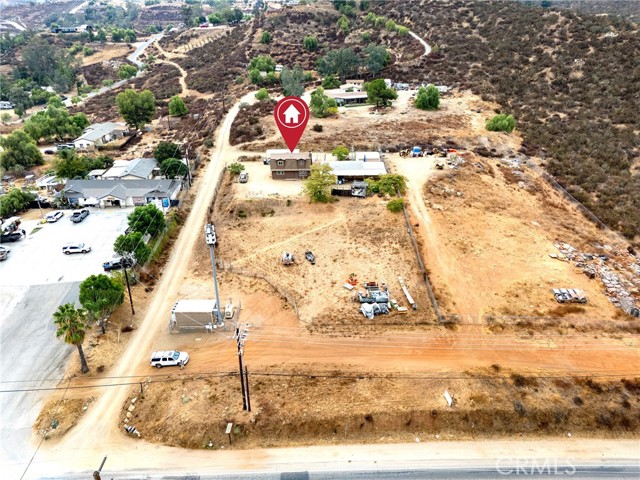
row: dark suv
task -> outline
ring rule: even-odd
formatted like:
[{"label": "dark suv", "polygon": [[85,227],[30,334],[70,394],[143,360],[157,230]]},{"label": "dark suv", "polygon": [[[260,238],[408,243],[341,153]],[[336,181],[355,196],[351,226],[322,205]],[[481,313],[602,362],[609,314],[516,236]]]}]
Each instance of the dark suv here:
[{"label": "dark suv", "polygon": [[71,221],[75,223],[79,223],[83,221],[89,214],[89,211],[86,209],[82,209],[82,210],[74,212],[71,217]]},{"label": "dark suv", "polygon": [[133,267],[134,263],[132,259],[120,257],[116,257],[112,259],[103,263],[103,270],[108,271],[122,269],[123,265],[127,268]]}]

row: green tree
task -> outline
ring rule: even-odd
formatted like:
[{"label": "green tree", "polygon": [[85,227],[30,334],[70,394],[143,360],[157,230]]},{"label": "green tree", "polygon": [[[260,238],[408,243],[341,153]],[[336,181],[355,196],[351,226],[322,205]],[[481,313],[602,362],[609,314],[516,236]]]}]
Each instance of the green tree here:
[{"label": "green tree", "polygon": [[181,155],[179,146],[172,142],[161,141],[157,146],[154,151],[154,157],[159,163],[169,158],[175,158]]},{"label": "green tree", "polygon": [[388,87],[383,79],[377,79],[370,82],[366,85],[366,89],[369,103],[373,103],[378,107],[380,106],[385,107],[390,105],[392,100],[397,99],[397,93],[395,89]]},{"label": "green tree", "polygon": [[160,174],[167,178],[184,177],[187,173],[187,168],[186,164],[182,161],[178,159],[174,158],[169,158],[162,161],[160,168]]},{"label": "green tree", "polygon": [[327,116],[334,115],[337,113],[337,105],[335,99],[328,97],[324,92],[323,87],[319,87],[311,93],[310,109],[313,114],[318,117],[323,118]]},{"label": "green tree", "polygon": [[80,357],[82,373],[87,373],[89,369],[83,350],[82,345],[86,335],[86,331],[90,328],[86,321],[87,313],[83,308],[77,309],[72,303],[68,303],[59,306],[57,311],[53,315],[54,322],[57,326],[56,335],[57,338],[63,337],[66,344],[76,346]]},{"label": "green tree", "polygon": [[369,9],[369,0],[361,0],[359,6],[359,8],[361,11],[365,11]]},{"label": "green tree", "polygon": [[326,89],[332,89],[339,88],[341,84],[340,79],[333,75],[328,75],[323,79],[322,83],[322,87]]},{"label": "green tree", "polygon": [[409,29],[407,27],[403,26],[397,26],[396,28],[396,32],[397,30],[399,36],[405,36],[409,33]]},{"label": "green tree", "polygon": [[147,90],[138,93],[131,89],[128,89],[123,92],[119,93],[116,98],[116,102],[120,115],[124,118],[128,125],[139,129],[152,120],[156,111],[156,104],[155,97],[151,91]]},{"label": "green tree", "polygon": [[8,124],[8,123],[11,119],[11,114],[5,112],[0,115],[0,120],[1,120],[3,124]]},{"label": "green tree", "polygon": [[349,20],[346,15],[342,15],[338,20],[337,22],[337,26],[340,31],[345,35],[349,34],[350,28],[350,24]]},{"label": "green tree", "polygon": [[21,212],[27,210],[29,203],[35,199],[35,195],[29,192],[24,192],[19,188],[16,187],[9,190],[7,194],[0,196],[0,217],[6,218],[18,212]]},{"label": "green tree", "polygon": [[68,179],[85,178],[91,169],[87,157],[81,156],[78,155],[75,149],[64,149],[66,150],[61,150],[56,153],[57,158],[54,163],[55,172],[57,177],[61,179]]},{"label": "green tree", "polygon": [[37,142],[43,138],[47,140],[60,140],[70,138],[75,138],[80,135],[85,128],[89,125],[89,121],[87,117],[84,113],[80,112],[72,116],[68,114],[67,110],[58,96],[48,98],[46,110],[37,112],[25,121],[24,130],[30,136]]},{"label": "green tree", "polygon": [[271,43],[272,39],[272,36],[270,32],[268,31],[263,31],[261,35],[261,37],[260,42],[263,44],[267,44]]},{"label": "green tree", "polygon": [[332,172],[331,166],[325,163],[318,164],[312,164],[310,176],[304,181],[303,192],[308,195],[311,202],[320,202],[324,203],[331,202],[332,198],[330,194],[330,187],[336,183],[336,177]]},{"label": "green tree", "polygon": [[258,71],[269,72],[275,71],[276,64],[272,57],[265,55],[260,55],[255,57],[250,61],[248,70],[257,69]]},{"label": "green tree", "polygon": [[269,99],[270,97],[268,90],[265,88],[261,88],[255,95],[256,99],[260,101],[265,101]]},{"label": "green tree", "polygon": [[35,141],[25,132],[21,128],[13,132],[4,138],[0,138],[0,146],[4,149],[0,154],[0,166],[8,171],[20,166],[27,168],[38,165],[44,164],[44,158]]},{"label": "green tree", "polygon": [[300,67],[296,65],[293,69],[285,68],[282,70],[280,79],[285,96],[292,96],[301,97],[304,92],[304,88],[303,84],[304,78],[304,73]]},{"label": "green tree", "polygon": [[388,202],[387,205],[387,209],[392,212],[396,213],[402,211],[404,207],[404,199],[400,198],[396,198],[398,199],[393,199]]},{"label": "green tree", "polygon": [[221,17],[218,14],[214,13],[213,13],[208,16],[208,22],[212,24],[213,25],[219,25],[223,21]]},{"label": "green tree", "polygon": [[366,57],[365,64],[370,73],[375,76],[385,67],[390,63],[390,55],[387,49],[383,46],[377,46],[374,44],[369,44],[365,49]]},{"label": "green tree", "polygon": [[416,96],[414,103],[415,107],[419,109],[426,110],[436,110],[439,108],[440,98],[440,94],[437,88],[433,85],[429,85],[426,87],[420,87]]},{"label": "green tree", "polygon": [[155,205],[150,203],[146,205],[137,207],[128,215],[128,224],[132,231],[142,233],[143,235],[148,233],[150,236],[154,237],[163,231],[166,225],[164,215]]},{"label": "green tree", "polygon": [[132,255],[138,264],[143,265],[148,261],[151,255],[151,249],[144,241],[142,232],[133,232],[127,235],[121,235],[117,237],[114,243],[114,251],[118,254],[124,256]]},{"label": "green tree", "polygon": [[397,27],[395,21],[391,20],[389,20],[385,23],[385,27],[388,31],[392,32],[395,31]]},{"label": "green tree", "polygon": [[14,84],[10,89],[7,95],[9,101],[15,105],[14,111],[18,116],[22,116],[28,108],[33,105],[32,100],[29,95],[29,93],[22,88]]},{"label": "green tree", "polygon": [[263,78],[259,70],[255,68],[250,70],[249,71],[249,81],[253,84],[259,84],[262,82],[262,78]]},{"label": "green tree", "polygon": [[486,122],[486,129],[490,131],[498,131],[510,133],[515,129],[516,123],[515,119],[512,115],[502,114],[497,114]]},{"label": "green tree", "polygon": [[365,179],[369,185],[369,190],[373,193],[394,196],[398,193],[402,194],[406,193],[406,177],[398,174],[385,174],[380,176],[378,180],[376,181],[369,179]]},{"label": "green tree", "polygon": [[99,324],[103,335],[106,333],[106,322],[108,317],[124,300],[124,289],[122,285],[114,280],[109,276],[102,274],[97,275],[92,275],[83,281],[80,285],[79,301],[88,312],[91,319]]},{"label": "green tree", "polygon": [[305,38],[304,36],[303,44],[304,48],[308,51],[313,51],[317,50],[318,46],[318,41],[316,37],[314,36],[306,36]]},{"label": "green tree", "polygon": [[35,37],[22,49],[22,61],[28,72],[30,77],[39,85],[54,85],[58,91],[68,91],[75,82],[75,76],[80,63],[66,48],[62,48],[40,37]]},{"label": "green tree", "polygon": [[233,162],[227,167],[229,172],[232,176],[236,176],[240,174],[241,172],[245,170],[245,166],[242,164],[238,162]]},{"label": "green tree", "polygon": [[339,161],[343,161],[347,159],[349,156],[350,151],[347,147],[343,146],[338,146],[331,152]]},{"label": "green tree", "polygon": [[133,77],[137,75],[138,70],[136,66],[127,64],[122,64],[119,70],[119,78],[122,79],[128,79]]},{"label": "green tree", "polygon": [[189,111],[183,100],[179,96],[175,96],[170,99],[168,106],[170,116],[180,117],[188,114]]},{"label": "green tree", "polygon": [[324,76],[335,74],[339,77],[342,82],[349,76],[350,76],[357,72],[361,62],[360,58],[352,49],[346,48],[329,51],[326,55],[319,59],[317,67],[319,73]]}]

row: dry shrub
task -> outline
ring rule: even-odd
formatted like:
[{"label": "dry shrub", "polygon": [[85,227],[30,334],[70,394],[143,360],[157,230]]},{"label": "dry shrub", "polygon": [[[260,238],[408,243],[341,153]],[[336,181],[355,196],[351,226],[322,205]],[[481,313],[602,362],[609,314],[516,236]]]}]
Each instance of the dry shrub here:
[{"label": "dry shrub", "polygon": [[621,381],[626,389],[631,393],[638,395],[640,395],[640,378],[636,378],[632,379],[622,379]]},{"label": "dry shrub", "polygon": [[567,304],[563,305],[560,305],[549,311],[548,315],[552,317],[563,317],[570,314],[578,314],[585,313],[586,309],[582,306],[571,304]]}]

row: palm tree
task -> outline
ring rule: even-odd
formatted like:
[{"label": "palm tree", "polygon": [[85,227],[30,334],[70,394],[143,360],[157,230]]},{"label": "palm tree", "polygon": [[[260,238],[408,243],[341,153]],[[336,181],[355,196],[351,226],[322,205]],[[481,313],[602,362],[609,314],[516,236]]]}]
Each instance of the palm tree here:
[{"label": "palm tree", "polygon": [[73,303],[68,303],[60,306],[57,311],[53,314],[54,322],[58,327],[56,334],[57,338],[64,336],[64,340],[67,344],[74,345],[77,347],[81,362],[81,369],[82,373],[87,373],[89,369],[82,347],[86,331],[90,326],[86,323],[87,311],[81,308],[76,309]]}]

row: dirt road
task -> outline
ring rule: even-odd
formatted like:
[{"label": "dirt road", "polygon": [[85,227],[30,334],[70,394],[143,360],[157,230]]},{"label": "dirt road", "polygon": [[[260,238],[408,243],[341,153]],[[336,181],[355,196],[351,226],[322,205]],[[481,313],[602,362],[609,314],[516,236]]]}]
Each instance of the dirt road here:
[{"label": "dirt road", "polygon": [[[203,241],[204,226],[209,205],[212,204],[214,188],[219,175],[225,164],[223,153],[229,145],[228,141],[231,124],[242,102],[250,103],[255,99],[254,94],[248,94],[230,110],[218,133],[217,146],[206,169],[192,188],[199,192],[189,216],[174,246],[174,254],[166,265],[163,275],[155,290],[153,299],[146,316],[122,357],[109,376],[125,377],[147,361],[147,352],[153,351],[153,342],[160,332],[166,330],[166,317],[171,307],[171,292],[178,291],[189,266],[190,256],[196,242]],[[96,402],[95,406],[67,437],[43,456],[55,458],[60,455],[64,457],[82,445],[94,447],[90,455],[95,455],[107,445],[118,445],[123,439],[114,422],[128,393],[128,387],[106,389]],[[62,463],[68,468],[70,463]],[[95,443],[86,440],[95,439]]]}]

